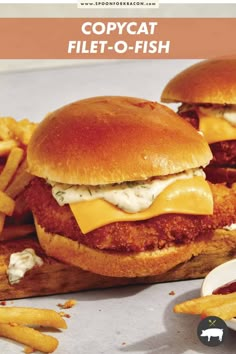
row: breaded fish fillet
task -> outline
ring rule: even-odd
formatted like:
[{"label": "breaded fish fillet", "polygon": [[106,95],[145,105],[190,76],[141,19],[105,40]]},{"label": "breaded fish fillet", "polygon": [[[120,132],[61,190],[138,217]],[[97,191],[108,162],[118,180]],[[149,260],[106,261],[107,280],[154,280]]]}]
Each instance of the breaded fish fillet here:
[{"label": "breaded fish fillet", "polygon": [[86,234],[82,233],[68,205],[60,206],[53,197],[51,191],[51,186],[46,183],[43,179],[35,178],[31,183],[26,192],[26,198],[29,205],[35,215],[40,226],[48,232],[60,234],[93,248],[108,250],[131,252],[138,252],[148,250],[153,250],[174,244],[181,244],[188,243],[192,241],[201,234],[236,222],[236,189],[230,189],[222,185],[210,185],[213,193],[214,201],[214,215],[203,216],[176,214],[166,214],[143,221],[129,222],[116,222],[102,227]]}]

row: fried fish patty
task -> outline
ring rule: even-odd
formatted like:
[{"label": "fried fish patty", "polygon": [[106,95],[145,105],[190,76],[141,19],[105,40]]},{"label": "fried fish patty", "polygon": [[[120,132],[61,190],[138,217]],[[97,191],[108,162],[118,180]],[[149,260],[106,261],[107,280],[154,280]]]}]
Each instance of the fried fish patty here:
[{"label": "fried fish patty", "polygon": [[60,234],[69,238],[96,249],[127,252],[136,252],[159,249],[175,244],[189,243],[202,233],[206,233],[211,230],[225,226],[236,222],[236,191],[228,188],[222,185],[211,185],[214,198],[214,214],[210,216],[197,216],[178,214],[166,214],[143,221],[127,222],[116,222],[99,228],[86,234],[82,233],[68,205],[60,206],[53,197],[51,191],[51,187],[42,178],[33,179],[26,192],[26,199],[36,218],[38,223],[42,227],[48,232]]},{"label": "fried fish patty", "polygon": [[203,170],[205,171],[207,180],[213,183],[225,183],[229,186],[236,182],[236,168],[218,167],[217,167],[209,165]]},{"label": "fried fish patty", "polygon": [[210,144],[210,147],[213,155],[213,159],[210,164],[213,166],[222,167],[235,167],[236,165],[236,140],[225,140],[227,141],[223,141],[215,143]]},{"label": "fried fish patty", "polygon": [[183,111],[179,110],[178,113],[178,114],[194,127],[195,129],[199,130],[199,117],[197,111],[195,109],[191,109],[187,111]]},{"label": "fried fish patty", "polygon": [[[227,140],[219,142],[213,143],[209,145],[213,156],[213,158],[208,166],[204,170],[207,176],[207,180],[213,183],[227,183],[228,186],[232,185],[232,183],[236,182],[236,140]],[[178,114],[195,128],[199,130],[199,119],[197,111],[193,108],[186,111],[181,111],[181,108],[178,112]]]}]

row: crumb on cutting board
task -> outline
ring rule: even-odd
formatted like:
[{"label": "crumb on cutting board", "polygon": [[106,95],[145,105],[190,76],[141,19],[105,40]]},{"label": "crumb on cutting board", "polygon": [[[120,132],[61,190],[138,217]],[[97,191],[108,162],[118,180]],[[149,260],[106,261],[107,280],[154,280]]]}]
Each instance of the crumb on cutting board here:
[{"label": "crumb on cutting board", "polygon": [[173,290],[169,292],[170,297],[171,296],[174,296],[175,294],[175,292]]},{"label": "crumb on cutting board", "polygon": [[73,299],[69,299],[71,300],[67,300],[64,304],[58,304],[57,306],[61,308],[62,309],[67,309],[71,308],[76,305],[77,301]]},{"label": "crumb on cutting board", "polygon": [[59,315],[62,317],[69,318],[72,316],[62,311],[60,312],[59,311]]}]

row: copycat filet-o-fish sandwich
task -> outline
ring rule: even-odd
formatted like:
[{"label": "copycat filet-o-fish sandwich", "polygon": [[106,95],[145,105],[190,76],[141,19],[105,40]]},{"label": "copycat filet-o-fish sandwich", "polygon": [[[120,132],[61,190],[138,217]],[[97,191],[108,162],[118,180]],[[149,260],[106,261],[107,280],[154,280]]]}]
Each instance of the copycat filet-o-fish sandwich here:
[{"label": "copycat filet-o-fish sandwich", "polygon": [[27,192],[27,200],[34,214],[39,241],[47,254],[62,261],[96,273],[118,277],[130,277],[160,274],[202,252],[210,243],[215,229],[236,222],[236,195],[230,192],[227,187],[209,184],[202,169],[211,161],[212,155],[207,142],[193,127],[168,108],[157,103],[142,99],[129,97],[108,96],[84,99],[65,106],[49,114],[35,131],[28,147],[28,161],[29,171],[35,176]]},{"label": "copycat filet-o-fish sandwich", "polygon": [[213,155],[213,158],[210,164],[205,170],[207,175],[207,179],[215,183],[227,183],[229,186],[236,182],[236,59],[220,59],[216,60],[206,60],[198,63],[188,68],[177,75],[167,84],[163,91],[161,98],[163,102],[182,102],[178,110],[179,115],[189,122],[202,133],[209,144]]}]

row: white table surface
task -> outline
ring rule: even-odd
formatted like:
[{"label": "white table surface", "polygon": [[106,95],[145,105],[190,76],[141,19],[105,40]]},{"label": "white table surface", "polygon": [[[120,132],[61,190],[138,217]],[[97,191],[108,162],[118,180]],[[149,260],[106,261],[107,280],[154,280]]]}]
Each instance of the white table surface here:
[{"label": "white table surface", "polygon": [[[122,288],[94,291],[89,291],[71,294],[29,299],[15,300],[13,306],[29,306],[49,308],[58,310],[57,304],[73,297],[79,301],[75,307],[67,311],[72,317],[67,320],[68,330],[60,332],[52,332],[61,342],[55,354],[126,354],[179,354],[186,353],[190,354],[199,353],[226,354],[235,353],[236,333],[231,330],[224,344],[213,348],[204,346],[197,338],[197,327],[199,320],[199,316],[181,315],[174,314],[172,310],[174,304],[189,298],[199,296],[201,280],[196,280],[141,286],[131,286]],[[122,63],[112,62],[99,65],[80,66],[76,67],[0,74],[0,115],[14,116],[18,119],[26,117],[39,122],[46,113],[74,100],[95,95],[127,95],[158,100],[164,86],[173,75],[196,61],[190,60],[162,60],[150,61],[126,61]],[[0,354],[11,354],[22,353],[22,346],[11,341],[0,339]],[[175,292],[174,296],[168,295],[171,290]]]},{"label": "white table surface", "polygon": [[6,72],[0,74],[0,115],[11,115],[18,119],[23,117],[27,117],[33,120],[39,121],[49,112],[63,105],[76,100],[92,96],[107,95],[123,95],[140,97],[158,101],[164,86],[172,76],[176,74],[181,70],[198,61],[196,60],[140,60],[132,61],[126,60],[122,61],[112,60],[108,60],[98,65],[97,61],[94,65],[92,60],[77,66],[61,68],[32,70],[28,70],[16,72]]}]

